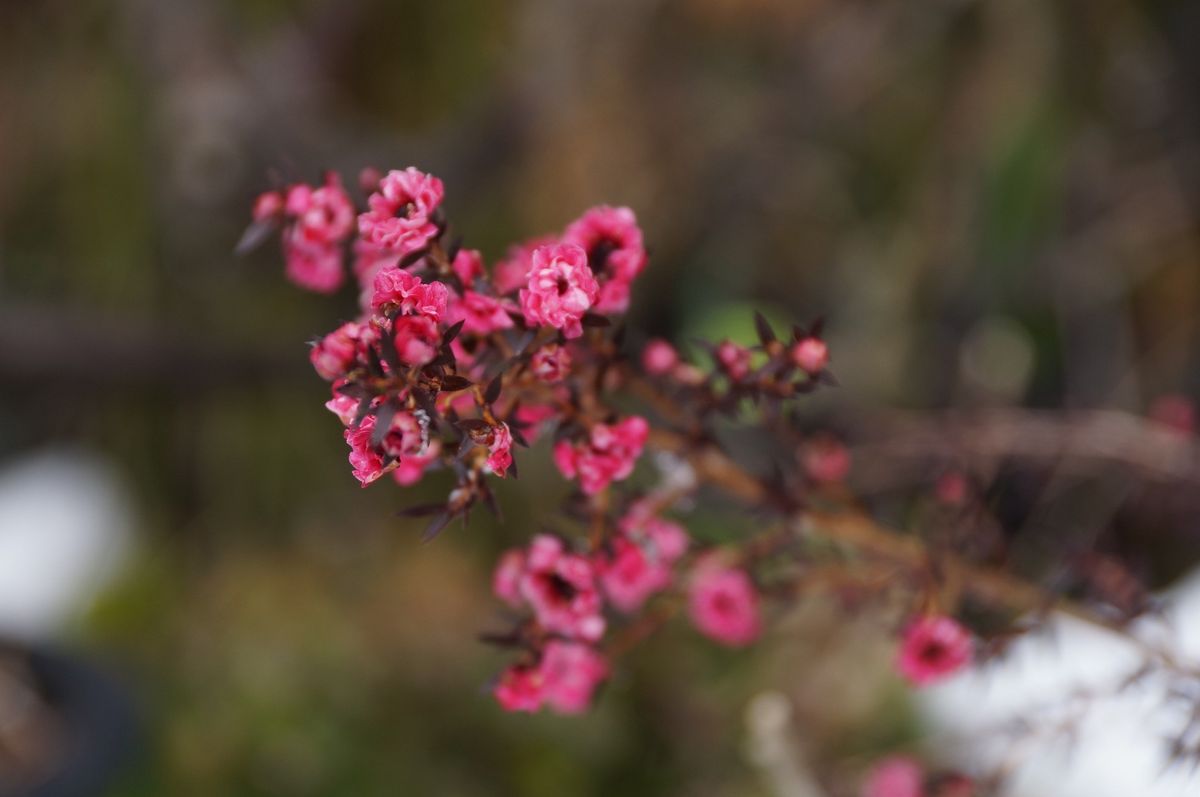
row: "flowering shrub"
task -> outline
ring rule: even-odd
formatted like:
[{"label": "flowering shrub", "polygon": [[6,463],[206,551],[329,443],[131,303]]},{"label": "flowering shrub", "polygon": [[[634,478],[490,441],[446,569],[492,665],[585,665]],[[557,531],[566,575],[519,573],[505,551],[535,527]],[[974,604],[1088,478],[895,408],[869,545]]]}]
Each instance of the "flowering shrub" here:
[{"label": "flowering shrub", "polygon": [[[782,339],[762,316],[756,316],[757,342],[701,343],[706,356],[696,361],[662,338],[630,352],[619,320],[648,261],[642,232],[631,209],[596,206],[552,234],[514,245],[489,269],[480,251],[460,248],[445,219],[441,180],[410,168],[385,174],[364,171],[365,209],[357,214],[340,180],[331,174],[320,187],[296,185],[258,197],[247,242],[279,233],[289,279],[307,289],[327,293],[341,285],[347,258],[358,285],[358,313],[312,345],[310,363],[332,392],[326,406],[343,426],[352,475],[365,487],[389,475],[398,485],[412,485],[436,470],[447,475],[446,500],[405,510],[409,517],[427,517],[426,540],[480,504],[495,511],[494,480],[517,477],[524,446],[549,436],[552,462],[572,490],[567,515],[579,521],[577,533],[539,533],[502,555],[493,574],[493,593],[518,615],[512,627],[484,638],[515,653],[490,688],[498,704],[509,711],[583,713],[625,652],[668,619],[683,613],[701,636],[731,649],[751,645],[767,634],[774,611],[805,589],[829,588],[848,608],[873,600],[891,612],[896,674],[917,687],[941,681],[1000,649],[1011,634],[995,616],[1021,626],[1063,597],[995,566],[996,557],[944,529],[978,508],[980,495],[970,473],[949,461],[929,474],[927,528],[917,535],[895,533],[870,520],[847,496],[856,461],[842,438],[829,432],[799,433],[789,406],[806,394],[835,384],[821,323],[795,327]],[[1108,601],[1106,611],[1071,603],[1072,614],[1118,631],[1149,604],[1110,560],[1094,558],[1070,589]],[[692,538],[678,516],[709,488],[719,490],[755,511],[757,531],[728,546],[705,545]],[[929,778],[912,759],[885,760],[863,783],[864,795],[974,794],[975,782],[956,774]],[[772,475],[757,474],[731,457],[716,434],[718,418],[748,419],[790,452]],[[1170,437],[1192,434],[1195,413],[1180,399],[1164,399],[1153,413]],[[958,619],[981,606],[992,614],[990,639],[979,639]],[[1160,666],[1184,673],[1172,658],[1148,652]]]}]

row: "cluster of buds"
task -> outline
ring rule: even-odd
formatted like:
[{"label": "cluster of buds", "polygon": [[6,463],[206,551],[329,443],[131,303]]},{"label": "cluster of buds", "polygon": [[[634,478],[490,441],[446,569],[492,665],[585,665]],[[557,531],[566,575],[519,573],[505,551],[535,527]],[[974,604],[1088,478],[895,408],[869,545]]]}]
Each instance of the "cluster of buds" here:
[{"label": "cluster of buds", "polygon": [[[638,495],[628,485],[646,449],[654,447],[654,428],[644,416],[617,411],[611,395],[635,383],[681,402],[698,416],[734,410],[744,399],[784,401],[834,383],[820,323],[780,339],[760,316],[757,346],[745,347],[726,341],[710,347],[711,367],[688,363],[667,341],[650,341],[639,359],[626,356],[618,317],[628,309],[633,285],[648,261],[642,233],[631,209],[592,207],[557,233],[518,244],[489,269],[481,252],[461,247],[443,213],[444,187],[438,178],[412,168],[382,174],[366,171],[358,181],[366,200],[359,212],[338,178],[330,175],[319,189],[300,184],[260,196],[246,241],[253,244],[273,229],[281,234],[289,279],[304,288],[328,293],[342,284],[347,260],[359,288],[356,316],[312,344],[311,366],[331,387],[327,407],[343,424],[352,474],[364,487],[387,476],[400,485],[413,485],[435,470],[451,474],[446,500],[405,510],[408,516],[428,518],[427,539],[480,504],[495,511],[494,480],[518,476],[515,449],[552,434],[552,459],[560,474],[578,487],[571,499],[583,526],[578,536],[542,533],[502,555],[494,575],[493,592],[515,612],[511,629],[484,638],[517,651],[514,661],[499,673],[492,690],[501,707],[517,711],[583,712],[612,670],[614,654],[647,623],[684,609],[700,634],[731,648],[749,645],[763,634],[763,588],[755,572],[756,556],[743,550],[703,550],[668,513],[680,496],[674,487]],[[915,683],[925,683],[961,667],[969,660],[971,640],[951,619],[915,621],[902,642],[899,669]],[[811,481],[839,481],[850,465],[844,448],[820,442],[807,457]]]}]

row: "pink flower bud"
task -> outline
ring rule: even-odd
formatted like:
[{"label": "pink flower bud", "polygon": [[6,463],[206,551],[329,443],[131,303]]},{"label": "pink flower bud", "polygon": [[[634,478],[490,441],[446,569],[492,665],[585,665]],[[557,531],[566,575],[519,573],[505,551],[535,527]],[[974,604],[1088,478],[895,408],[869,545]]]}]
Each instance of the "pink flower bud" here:
[{"label": "pink flower bud", "polygon": [[972,659],[972,641],[970,633],[955,620],[946,616],[933,615],[920,618],[911,623],[903,634],[895,666],[902,675],[916,686],[924,686],[946,678],[969,664]]},{"label": "pink flower bud", "polygon": [[711,558],[698,563],[694,569],[688,597],[689,615],[696,628],[707,636],[723,644],[733,647],[745,646],[757,639],[761,632],[761,620],[759,614],[758,595],[750,578],[745,571],[726,567]]},{"label": "pink flower bud", "polygon": [[659,376],[667,374],[674,369],[679,362],[679,356],[675,348],[667,341],[660,339],[654,339],[649,341],[643,351],[642,362],[644,370],[650,375]]},{"label": "pink flower bud", "polygon": [[812,376],[821,372],[826,366],[829,360],[827,344],[821,339],[810,336],[798,341],[792,348],[790,353],[793,362],[800,368]]}]

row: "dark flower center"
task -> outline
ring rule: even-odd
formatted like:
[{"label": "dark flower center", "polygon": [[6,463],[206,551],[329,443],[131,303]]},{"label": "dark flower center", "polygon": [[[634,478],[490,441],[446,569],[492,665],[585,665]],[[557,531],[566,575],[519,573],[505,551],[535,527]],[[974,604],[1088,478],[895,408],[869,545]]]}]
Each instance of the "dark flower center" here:
[{"label": "dark flower center", "polygon": [[620,248],[620,244],[612,239],[605,238],[600,240],[596,244],[592,246],[588,253],[589,264],[593,272],[598,274],[606,269],[609,256],[615,251]]}]

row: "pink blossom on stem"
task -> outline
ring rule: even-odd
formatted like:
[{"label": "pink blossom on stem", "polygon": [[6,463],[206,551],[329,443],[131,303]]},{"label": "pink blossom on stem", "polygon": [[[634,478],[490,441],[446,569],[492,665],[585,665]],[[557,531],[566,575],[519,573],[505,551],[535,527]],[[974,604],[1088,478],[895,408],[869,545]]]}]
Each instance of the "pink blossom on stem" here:
[{"label": "pink blossom on stem", "polygon": [[526,568],[520,580],[519,589],[521,596],[533,607],[538,623],[547,631],[594,642],[603,635],[605,627],[600,596],[596,588],[593,567],[587,558],[566,551],[561,540],[551,535],[539,534],[531,541],[526,558]]},{"label": "pink blossom on stem", "polygon": [[486,461],[487,468],[497,476],[503,478],[506,474],[507,470],[512,464],[511,448],[513,444],[512,434],[507,424],[502,422],[491,428],[488,444],[489,454]]},{"label": "pink blossom on stem", "polygon": [[827,345],[822,339],[810,336],[802,339],[793,345],[790,352],[791,359],[796,365],[810,375],[817,375],[828,365],[829,357]]},{"label": "pink blossom on stem", "polygon": [[424,315],[435,321],[440,320],[447,311],[449,299],[449,291],[445,284],[438,282],[426,283],[416,276],[402,269],[390,268],[377,271],[373,281],[372,308],[379,312],[398,309],[402,312]]},{"label": "pink blossom on stem", "polygon": [[493,689],[493,695],[505,711],[534,713],[541,708],[544,698],[544,679],[540,667],[536,665],[514,664],[503,671]]},{"label": "pink blossom on stem", "polygon": [[579,479],[581,488],[585,494],[592,495],[604,490],[611,482],[625,479],[631,474],[649,436],[649,426],[645,419],[638,416],[633,416],[612,425],[596,424],[592,427],[588,440],[578,443],[563,440],[556,445],[553,454],[556,465],[566,479]]},{"label": "pink blossom on stem", "polygon": [[517,549],[509,549],[501,555],[493,574],[493,593],[500,599],[513,606],[519,605],[521,601],[519,590],[519,584],[525,568],[525,556],[524,551]]},{"label": "pink blossom on stem", "polygon": [[345,440],[350,447],[349,459],[354,477],[365,487],[382,476],[384,471],[384,463],[382,455],[371,442],[376,420],[374,416],[366,416],[357,427],[347,428],[344,433]]},{"label": "pink blossom on stem", "polygon": [[909,682],[917,686],[924,686],[946,678],[969,664],[972,659],[973,647],[971,635],[965,628],[952,618],[939,615],[928,615],[920,618],[911,623],[903,634],[896,662],[897,669]]},{"label": "pink blossom on stem", "polygon": [[451,266],[454,273],[460,280],[464,288],[471,288],[476,278],[483,276],[484,272],[482,255],[478,250],[470,249],[460,249],[456,254]]},{"label": "pink blossom on stem", "polygon": [[444,188],[441,180],[410,167],[402,171],[392,170],[381,179],[377,191],[368,197],[369,210],[359,216],[359,232],[370,243],[403,256],[423,249],[439,231],[432,219],[444,196]]},{"label": "pink blossom on stem", "polygon": [[530,362],[530,370],[540,380],[547,383],[561,382],[569,374],[572,362],[570,354],[565,347],[551,343],[537,350],[533,355]]},{"label": "pink blossom on stem", "polygon": [[329,173],[324,186],[317,188],[302,184],[294,185],[288,189],[285,202],[286,213],[294,219],[293,234],[297,245],[328,247],[346,239],[354,228],[354,210],[352,202],[335,174]]},{"label": "pink blossom on stem", "polygon": [[423,366],[434,360],[437,355],[437,348],[440,342],[440,333],[437,325],[433,318],[423,315],[396,317],[394,324],[394,342],[398,358],[404,363],[411,366]]},{"label": "pink blossom on stem", "polygon": [[694,569],[688,595],[689,614],[693,624],[701,633],[727,646],[740,647],[753,642],[761,633],[758,594],[748,574],[744,570],[725,567],[711,558],[698,563]]},{"label": "pink blossom on stem", "polygon": [[331,399],[324,405],[328,410],[337,416],[344,426],[349,426],[353,421],[356,416],[360,401],[354,397],[340,393],[335,390]]},{"label": "pink blossom on stem", "polygon": [[471,334],[486,335],[494,331],[511,328],[515,325],[507,310],[507,305],[499,299],[467,289],[461,298],[455,297],[450,300],[446,316],[446,323],[451,324],[464,321],[463,331]]},{"label": "pink blossom on stem", "polygon": [[651,595],[669,586],[673,580],[672,567],[688,548],[688,536],[681,526],[663,519],[631,511],[620,523],[622,534],[613,539],[609,553],[598,558],[601,581],[612,604],[625,613],[636,612]]},{"label": "pink blossom on stem", "polygon": [[653,339],[647,343],[642,355],[642,362],[644,370],[651,375],[660,376],[671,372],[679,362],[679,355],[675,348],[667,341],[660,339]]},{"label": "pink blossom on stem", "polygon": [[545,702],[555,711],[562,714],[578,714],[588,710],[596,686],[608,677],[609,669],[606,660],[590,646],[572,642],[551,641],[546,644],[539,667],[543,677]]},{"label": "pink blossom on stem", "polygon": [[891,756],[875,764],[868,774],[861,791],[862,797],[922,797],[924,776],[922,767],[918,762],[908,756]]},{"label": "pink blossom on stem", "polygon": [[533,326],[547,326],[560,329],[567,338],[576,338],[582,335],[581,319],[597,299],[599,287],[587,263],[587,255],[581,247],[571,244],[556,244],[538,248],[534,251],[527,286],[520,291],[520,303],[527,323]]},{"label": "pink blossom on stem", "polygon": [[356,322],[347,322],[317,342],[310,350],[310,361],[320,377],[331,382],[341,377],[353,367],[368,336],[363,325]]},{"label": "pink blossom on stem", "polygon": [[622,313],[628,308],[631,284],[644,268],[647,260],[642,234],[633,211],[626,207],[597,206],[587,211],[578,219],[569,225],[563,235],[563,242],[580,246],[587,253],[587,263],[600,283],[600,293],[595,310],[602,313]]},{"label": "pink blossom on stem", "polygon": [[344,277],[341,252],[338,246],[334,245],[304,243],[296,238],[293,233],[286,233],[284,240],[285,273],[288,279],[299,287],[315,292],[328,294],[337,290],[342,284]]}]

